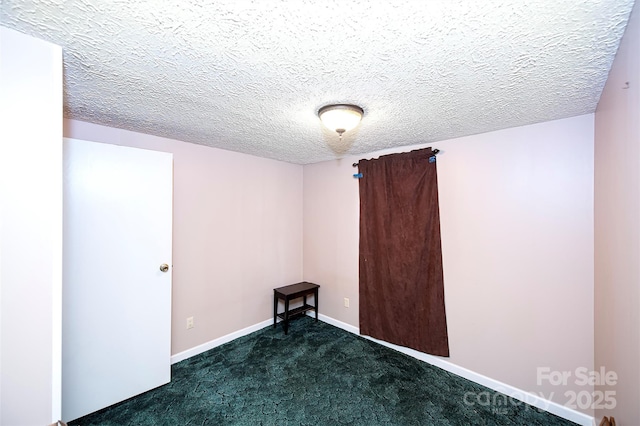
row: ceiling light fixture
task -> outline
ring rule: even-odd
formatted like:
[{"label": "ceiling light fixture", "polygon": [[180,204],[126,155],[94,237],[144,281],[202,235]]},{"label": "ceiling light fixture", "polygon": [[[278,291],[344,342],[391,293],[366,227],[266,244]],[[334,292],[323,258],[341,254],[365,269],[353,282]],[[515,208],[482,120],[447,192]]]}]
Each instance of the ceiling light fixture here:
[{"label": "ceiling light fixture", "polygon": [[318,114],[319,117],[324,126],[333,131],[337,132],[341,139],[343,133],[356,127],[359,123],[364,113],[363,109],[359,106],[348,104],[334,104],[330,105],[326,105],[319,109]]}]

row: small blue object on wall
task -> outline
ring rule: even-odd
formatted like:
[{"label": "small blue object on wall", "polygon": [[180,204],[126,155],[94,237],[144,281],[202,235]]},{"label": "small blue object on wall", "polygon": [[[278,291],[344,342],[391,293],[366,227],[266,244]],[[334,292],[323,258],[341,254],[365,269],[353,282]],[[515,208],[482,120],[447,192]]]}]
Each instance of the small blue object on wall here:
[{"label": "small blue object on wall", "polygon": [[435,155],[430,157],[429,158],[429,163],[433,163],[436,162],[436,158]]},{"label": "small blue object on wall", "polygon": [[353,177],[359,179],[363,177],[363,174],[361,173],[356,173],[358,174],[353,174]]}]

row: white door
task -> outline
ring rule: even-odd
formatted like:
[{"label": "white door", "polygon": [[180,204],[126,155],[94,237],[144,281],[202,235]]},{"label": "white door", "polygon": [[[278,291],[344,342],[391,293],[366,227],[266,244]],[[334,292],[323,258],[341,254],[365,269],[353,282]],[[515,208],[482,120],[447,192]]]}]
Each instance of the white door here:
[{"label": "white door", "polygon": [[62,364],[62,414],[65,421],[72,420],[169,382],[170,378],[171,271],[161,272],[161,264],[172,265],[172,154],[71,139],[64,139],[64,214]]}]

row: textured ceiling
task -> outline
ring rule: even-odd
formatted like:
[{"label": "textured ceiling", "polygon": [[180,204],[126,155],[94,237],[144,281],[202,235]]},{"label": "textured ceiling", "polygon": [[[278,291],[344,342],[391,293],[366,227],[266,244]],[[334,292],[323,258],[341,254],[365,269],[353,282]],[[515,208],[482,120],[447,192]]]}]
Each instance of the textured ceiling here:
[{"label": "textured ceiling", "polygon": [[[2,0],[1,25],[62,45],[64,52],[65,115],[70,118],[296,163],[305,164],[392,147],[422,143],[594,112],[634,0],[422,0],[418,1],[316,0],[274,0],[252,1],[228,0],[178,0],[174,1]],[[326,103],[354,103],[366,110],[360,126],[339,140],[337,135],[321,127],[316,111]]]}]

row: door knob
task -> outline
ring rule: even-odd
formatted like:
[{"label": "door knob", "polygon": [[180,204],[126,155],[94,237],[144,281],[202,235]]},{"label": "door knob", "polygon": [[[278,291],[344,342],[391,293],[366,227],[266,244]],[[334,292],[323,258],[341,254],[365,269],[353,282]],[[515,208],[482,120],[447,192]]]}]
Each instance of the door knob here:
[{"label": "door knob", "polygon": [[169,269],[169,268],[168,264],[164,264],[160,265],[160,268],[159,268],[161,272],[166,273]]}]

